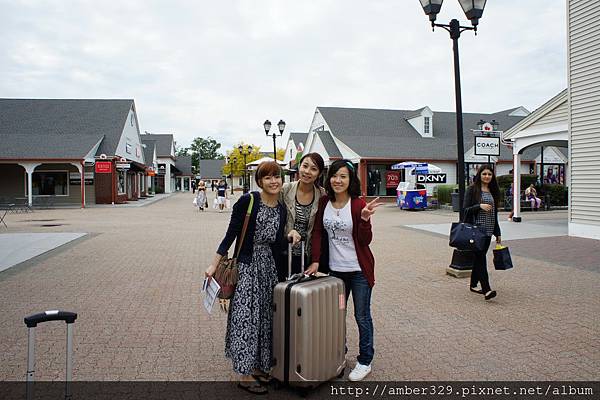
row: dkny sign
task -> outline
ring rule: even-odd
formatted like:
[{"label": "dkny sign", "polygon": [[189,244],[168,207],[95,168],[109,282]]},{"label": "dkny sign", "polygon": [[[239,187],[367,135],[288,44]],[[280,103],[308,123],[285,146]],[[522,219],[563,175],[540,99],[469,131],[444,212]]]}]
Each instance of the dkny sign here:
[{"label": "dkny sign", "polygon": [[438,173],[438,174],[416,175],[417,184],[418,183],[446,183],[447,178],[447,174],[445,173]]}]

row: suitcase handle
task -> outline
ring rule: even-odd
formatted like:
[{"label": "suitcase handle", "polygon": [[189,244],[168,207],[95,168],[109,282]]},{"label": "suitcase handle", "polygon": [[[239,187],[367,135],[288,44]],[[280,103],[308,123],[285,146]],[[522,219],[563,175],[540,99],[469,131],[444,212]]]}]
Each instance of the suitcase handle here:
[{"label": "suitcase handle", "polygon": [[60,320],[64,321],[68,324],[74,323],[77,317],[77,313],[65,311],[54,310],[50,310],[44,312],[31,315],[24,318],[24,321],[28,328],[36,327],[38,323]]},{"label": "suitcase handle", "polygon": [[[288,281],[292,276],[291,272],[292,266],[292,239],[288,237],[288,273],[287,277]],[[301,265],[302,273],[303,275],[305,271],[304,267],[305,259],[305,242],[301,240]]]}]

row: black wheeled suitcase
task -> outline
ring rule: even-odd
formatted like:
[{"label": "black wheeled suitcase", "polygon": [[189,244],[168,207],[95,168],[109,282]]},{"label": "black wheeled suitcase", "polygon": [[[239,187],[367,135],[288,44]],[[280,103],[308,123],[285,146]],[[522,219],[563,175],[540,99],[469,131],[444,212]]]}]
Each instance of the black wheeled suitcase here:
[{"label": "black wheeled suitcase", "polygon": [[25,317],[24,321],[28,328],[28,347],[26,387],[26,400],[33,399],[33,387],[35,368],[35,329],[39,323],[58,320],[66,322],[67,326],[66,361],[65,394],[65,399],[70,399],[71,395],[71,389],[70,385],[72,380],[73,362],[73,324],[77,318],[77,314],[72,312],[55,310],[51,310]]},{"label": "black wheeled suitcase", "polygon": [[[302,273],[291,276],[292,249],[290,244],[288,250],[288,280],[277,284],[274,290],[273,344],[274,366],[271,375],[283,384],[305,389],[317,387],[320,383],[343,376],[345,365],[345,341],[346,327],[345,323],[346,311],[344,282],[340,279],[329,276],[307,276]],[[304,243],[302,243],[302,264],[304,267]]]}]

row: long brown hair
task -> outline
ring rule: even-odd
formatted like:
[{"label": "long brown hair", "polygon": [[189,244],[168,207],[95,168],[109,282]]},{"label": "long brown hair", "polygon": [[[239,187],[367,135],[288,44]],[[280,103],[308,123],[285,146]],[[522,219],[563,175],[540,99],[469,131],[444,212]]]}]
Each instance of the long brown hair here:
[{"label": "long brown hair", "polygon": [[478,168],[477,172],[472,185],[473,190],[474,198],[480,201],[481,199],[481,175],[484,170],[489,170],[492,174],[492,178],[488,186],[491,194],[494,200],[495,206],[498,210],[498,205],[500,198],[500,191],[499,187],[493,167],[489,164],[484,164]]}]

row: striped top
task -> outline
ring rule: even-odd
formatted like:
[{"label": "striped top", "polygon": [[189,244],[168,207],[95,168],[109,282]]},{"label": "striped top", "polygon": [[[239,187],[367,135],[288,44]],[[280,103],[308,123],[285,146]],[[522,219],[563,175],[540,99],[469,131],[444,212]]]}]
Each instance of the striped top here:
[{"label": "striped top", "polygon": [[493,197],[490,192],[481,191],[481,204],[488,204],[492,206],[492,209],[489,211],[479,210],[475,223],[485,227],[486,234],[491,237],[493,235],[495,224],[495,205]]},{"label": "striped top", "polygon": [[[296,198],[295,205],[295,214],[294,229],[301,235],[302,241],[306,241],[309,222],[311,209],[312,207],[312,202],[307,205],[300,204]],[[301,245],[297,244],[293,249],[292,254],[295,256],[301,256]]]}]

